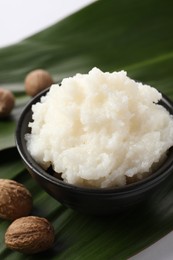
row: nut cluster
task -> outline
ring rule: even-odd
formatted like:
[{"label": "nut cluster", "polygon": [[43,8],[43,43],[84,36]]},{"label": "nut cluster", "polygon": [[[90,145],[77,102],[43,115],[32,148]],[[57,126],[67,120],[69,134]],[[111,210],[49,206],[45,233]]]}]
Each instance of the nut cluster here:
[{"label": "nut cluster", "polygon": [[[32,97],[34,96],[43,90],[51,86],[54,82],[50,74],[45,70],[41,69],[37,69],[32,71],[26,75],[24,83],[26,94]],[[3,118],[9,116],[15,105],[15,97],[11,91],[5,88],[0,87],[0,118]]]},{"label": "nut cluster", "polygon": [[53,227],[47,219],[35,216],[28,216],[32,209],[32,198],[31,194],[25,186],[13,180],[1,179],[0,180],[0,218],[13,221],[6,231],[5,236],[5,243],[8,248],[24,253],[31,254],[37,253],[46,250],[52,246],[54,241],[55,236]]},{"label": "nut cluster", "polygon": [[[33,216],[28,216],[32,209],[32,198],[31,194],[25,186],[13,180],[0,179],[0,218],[7,220],[13,221],[6,231],[5,236],[5,243],[8,248],[24,253],[31,254],[37,253],[46,250],[52,246],[54,241],[55,236],[53,227],[47,219],[39,217]],[[44,70],[39,69],[29,73],[25,79],[25,85],[26,95],[34,96],[41,91],[53,84],[53,80],[49,73]],[[15,98],[12,92],[4,88],[0,88],[0,118],[8,116],[11,112],[14,107],[15,103]]]}]

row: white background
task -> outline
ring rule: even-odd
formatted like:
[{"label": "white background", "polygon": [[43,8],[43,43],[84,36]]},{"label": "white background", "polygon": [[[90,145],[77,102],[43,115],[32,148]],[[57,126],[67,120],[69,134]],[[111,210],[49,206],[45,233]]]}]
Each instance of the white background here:
[{"label": "white background", "polygon": [[[91,0],[0,0],[0,47],[6,46],[17,42],[22,39],[35,33],[53,24],[59,20],[81,8],[89,3],[94,2]],[[172,232],[166,236],[162,239],[150,247],[146,249],[137,255],[131,258],[131,260],[173,260],[173,232]]]},{"label": "white background", "polygon": [[32,35],[32,34],[41,30],[48,26],[49,26],[61,19],[77,10],[81,9],[81,8],[89,3],[94,2],[91,0],[30,0],[0,0],[0,47],[14,43],[24,38],[24,37]]}]

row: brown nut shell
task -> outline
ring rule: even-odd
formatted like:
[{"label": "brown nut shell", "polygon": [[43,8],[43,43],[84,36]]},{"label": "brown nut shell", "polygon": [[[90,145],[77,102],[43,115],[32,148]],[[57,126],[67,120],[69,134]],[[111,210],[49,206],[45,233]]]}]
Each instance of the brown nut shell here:
[{"label": "brown nut shell", "polygon": [[27,75],[25,79],[25,88],[26,92],[28,95],[33,97],[34,96],[43,90],[49,87],[54,83],[52,78],[50,74],[46,71],[42,69],[38,69],[33,71],[32,71],[28,74]]},{"label": "brown nut shell", "polygon": [[29,216],[27,217],[23,217],[16,220],[10,225],[5,234],[5,243],[8,248],[24,253],[28,254],[32,254],[47,250],[48,249],[53,246],[55,236],[53,227],[49,222],[47,219],[33,216]]},{"label": "brown nut shell", "polygon": [[14,220],[23,216],[27,216],[31,211],[32,207],[32,197],[30,193],[26,188],[25,186],[13,180],[4,179],[0,179],[0,218],[2,218],[8,220]]},{"label": "brown nut shell", "polygon": [[0,88],[0,117],[4,117],[8,116],[11,112],[15,104],[15,98],[12,92],[9,90],[2,88]]}]

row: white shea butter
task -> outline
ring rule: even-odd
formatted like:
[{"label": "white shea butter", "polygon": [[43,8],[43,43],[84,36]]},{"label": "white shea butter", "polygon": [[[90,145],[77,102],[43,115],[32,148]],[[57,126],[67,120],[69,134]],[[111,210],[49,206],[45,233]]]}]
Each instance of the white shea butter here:
[{"label": "white shea butter", "polygon": [[67,78],[63,80],[61,86],[57,84],[52,85],[46,96],[42,97],[40,102],[32,106],[33,116],[33,122],[28,123],[32,133],[26,135],[27,147],[29,152],[36,161],[45,168],[52,166],[55,172],[62,173],[63,180],[68,183],[81,186],[101,187],[124,186],[131,177],[141,179],[146,173],[151,172],[153,165],[159,162],[168,149],[173,145],[173,118],[163,106],[156,103],[163,97],[155,88],[136,82],[128,77],[124,71],[109,73],[105,73],[94,67],[88,74],[78,74],[73,77]]}]

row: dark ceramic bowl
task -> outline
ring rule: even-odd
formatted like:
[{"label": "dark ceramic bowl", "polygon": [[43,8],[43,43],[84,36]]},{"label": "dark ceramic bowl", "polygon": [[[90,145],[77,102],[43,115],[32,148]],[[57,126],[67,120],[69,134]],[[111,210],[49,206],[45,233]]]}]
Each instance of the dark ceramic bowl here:
[{"label": "dark ceramic bowl", "polygon": [[[25,139],[25,134],[29,132],[28,124],[32,119],[32,115],[31,106],[40,100],[40,97],[46,94],[48,90],[45,90],[30,101],[25,108],[19,120],[16,133],[16,142],[18,150],[28,170],[34,179],[41,185],[44,190],[61,203],[66,206],[84,213],[98,215],[105,215],[117,213],[130,208],[144,200],[151,194],[158,189],[173,171],[173,148],[169,149],[167,158],[159,168],[148,177],[144,179],[120,188],[83,188],[68,184],[48,173],[37,164],[27,151]],[[173,103],[168,98],[164,96],[160,103],[162,105],[173,115]]]}]

